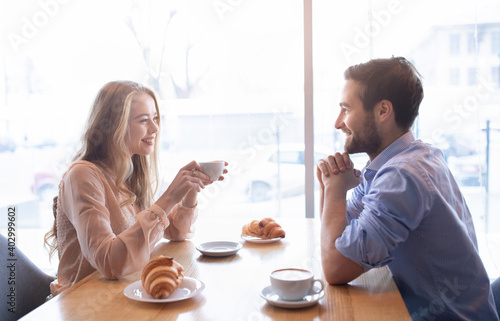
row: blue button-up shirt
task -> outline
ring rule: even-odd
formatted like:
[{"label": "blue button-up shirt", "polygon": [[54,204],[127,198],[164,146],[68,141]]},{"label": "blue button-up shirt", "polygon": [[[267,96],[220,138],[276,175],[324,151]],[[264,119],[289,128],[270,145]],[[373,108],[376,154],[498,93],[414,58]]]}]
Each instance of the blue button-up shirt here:
[{"label": "blue button-up shirt", "polygon": [[498,320],[488,277],[479,255],[472,218],[465,201],[444,159],[442,152],[414,138],[412,133],[408,132],[393,143],[364,168],[362,183],[354,189],[347,203],[347,216],[349,223],[342,236],[336,240],[336,248],[345,256],[363,266],[364,270],[387,265],[414,320]]}]

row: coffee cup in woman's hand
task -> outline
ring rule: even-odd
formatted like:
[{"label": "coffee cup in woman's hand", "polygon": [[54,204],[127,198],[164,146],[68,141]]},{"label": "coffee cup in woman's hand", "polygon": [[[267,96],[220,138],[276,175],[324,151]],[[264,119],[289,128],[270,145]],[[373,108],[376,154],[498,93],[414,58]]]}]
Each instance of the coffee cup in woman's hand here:
[{"label": "coffee cup in woman's hand", "polygon": [[209,162],[201,162],[199,163],[202,169],[202,172],[210,177],[213,181],[217,181],[223,174],[225,163],[224,161],[211,161]]}]

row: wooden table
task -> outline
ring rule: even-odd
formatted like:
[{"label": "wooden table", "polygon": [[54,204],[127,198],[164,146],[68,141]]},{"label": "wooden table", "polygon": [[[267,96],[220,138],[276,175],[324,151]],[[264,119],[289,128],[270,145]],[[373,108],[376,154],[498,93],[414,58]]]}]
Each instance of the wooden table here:
[{"label": "wooden table", "polygon": [[[390,274],[386,268],[371,270],[345,286],[327,286],[324,296],[317,305],[301,309],[285,309],[271,306],[259,295],[262,289],[270,284],[269,275],[273,270],[286,267],[297,267],[309,269],[318,277],[324,279],[321,264],[319,223],[318,219],[277,219],[287,233],[286,238],[275,243],[259,244],[245,242],[240,237],[241,226],[248,221],[241,218],[207,218],[198,220],[196,235],[192,240],[181,242],[162,241],[155,247],[152,257],[162,254],[171,256],[184,266],[186,276],[198,279],[205,283],[206,287],[199,295],[183,301],[159,304],[134,301],[124,296],[123,291],[127,285],[140,279],[140,271],[119,280],[106,280],[99,273],[95,272],[58,296],[44,304],[26,316],[23,320],[98,320],[227,320],[235,321],[269,320],[411,320],[400,294]],[[228,240],[243,242],[243,248],[235,255],[220,258],[203,256],[196,249],[197,245],[205,241]]]}]

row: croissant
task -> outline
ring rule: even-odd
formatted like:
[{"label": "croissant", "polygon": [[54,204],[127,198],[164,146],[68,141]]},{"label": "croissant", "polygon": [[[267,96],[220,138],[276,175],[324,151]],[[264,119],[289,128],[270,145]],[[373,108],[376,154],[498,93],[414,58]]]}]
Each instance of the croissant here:
[{"label": "croissant", "polygon": [[275,220],[271,218],[265,218],[261,220],[254,220],[247,224],[242,227],[242,234],[261,238],[265,239],[278,238],[285,238],[285,232],[279,224],[275,222]]},{"label": "croissant", "polygon": [[181,284],[184,277],[184,270],[182,266],[171,257],[160,256],[149,261],[143,269],[141,275],[141,279],[143,287],[150,295],[156,299],[162,299],[168,297]]}]

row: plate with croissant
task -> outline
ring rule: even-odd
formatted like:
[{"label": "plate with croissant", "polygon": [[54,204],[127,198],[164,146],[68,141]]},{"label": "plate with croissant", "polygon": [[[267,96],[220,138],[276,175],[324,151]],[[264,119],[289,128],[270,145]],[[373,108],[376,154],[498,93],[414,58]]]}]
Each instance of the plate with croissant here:
[{"label": "plate with croissant", "polygon": [[272,218],[266,218],[259,220],[254,220],[247,224],[242,227],[242,232],[241,237],[246,241],[256,243],[270,243],[278,241],[284,238],[286,234],[282,227]]},{"label": "plate with croissant", "polygon": [[125,296],[129,298],[137,301],[157,303],[161,303],[174,302],[184,300],[193,297],[203,290],[205,286],[203,282],[193,278],[185,277],[179,287],[171,294],[167,297],[162,299],[156,299],[147,292],[142,285],[141,281],[137,281],[127,286],[124,291]]},{"label": "plate with croissant", "polygon": [[162,303],[179,301],[191,298],[197,295],[205,288],[205,284],[199,280],[184,276],[184,270],[182,266],[171,257],[161,256],[149,261],[143,269],[141,275],[141,279],[128,285],[124,290],[124,295],[129,298],[137,301],[158,303]]}]

